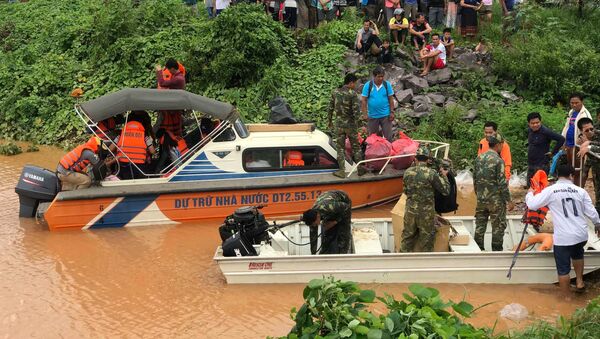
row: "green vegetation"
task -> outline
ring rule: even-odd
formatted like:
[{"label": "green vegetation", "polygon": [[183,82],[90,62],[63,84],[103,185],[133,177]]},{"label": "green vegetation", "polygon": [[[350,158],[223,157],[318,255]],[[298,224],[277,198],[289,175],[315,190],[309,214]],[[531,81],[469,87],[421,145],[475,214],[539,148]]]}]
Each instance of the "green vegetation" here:
[{"label": "green vegetation", "polygon": [[287,338],[412,338],[486,338],[488,332],[465,323],[463,317],[468,318],[474,311],[473,306],[463,301],[456,303],[442,300],[438,290],[415,284],[408,287],[412,295],[404,294],[405,301],[397,301],[391,294],[376,299],[388,308],[386,312],[381,314],[371,311],[366,305],[375,302],[376,296],[374,291],[360,289],[356,283],[339,281],[331,277],[311,280],[303,293],[305,303],[297,310],[292,308],[291,317],[296,322]]},{"label": "green vegetation", "polygon": [[[508,333],[494,334],[494,329],[486,328],[477,328],[464,321],[469,318],[478,310],[465,301],[457,302],[443,300],[436,289],[414,284],[409,286],[410,294],[403,293],[404,300],[398,301],[392,296],[377,297],[374,291],[361,289],[356,283],[336,280],[332,276],[327,278],[311,280],[303,292],[304,303],[298,310],[292,308],[291,317],[295,323],[289,334],[285,338],[295,339],[324,338],[351,338],[355,339],[390,338],[414,339],[425,338],[484,338],[507,339],[572,339],[595,338],[600,330],[600,297],[593,300],[584,308],[577,310],[572,317],[559,317],[556,325],[542,321],[538,321],[523,330],[513,331]],[[385,306],[385,311],[379,312],[370,310],[376,306],[376,300]]]},{"label": "green vegetation", "polygon": [[0,144],[0,155],[10,156],[15,155],[22,153],[22,148],[17,145],[11,142],[9,142],[5,144]]}]

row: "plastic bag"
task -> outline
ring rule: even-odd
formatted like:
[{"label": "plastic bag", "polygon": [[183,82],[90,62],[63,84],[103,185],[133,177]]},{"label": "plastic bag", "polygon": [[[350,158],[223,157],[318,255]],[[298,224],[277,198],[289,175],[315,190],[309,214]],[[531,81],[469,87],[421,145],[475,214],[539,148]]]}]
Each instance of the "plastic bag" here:
[{"label": "plastic bag", "polygon": [[[349,138],[346,138],[345,143],[345,149],[346,159],[353,159],[353,154],[351,144]],[[360,131],[357,134],[357,140],[360,146],[365,141]]]},{"label": "plastic bag", "polygon": [[473,178],[472,173],[468,170],[462,170],[457,173],[457,174],[455,178],[456,184],[458,188],[459,191],[463,192],[468,193],[473,191]]},{"label": "plastic bag", "polygon": [[509,187],[513,188],[517,188],[524,187],[527,183],[527,173],[523,172],[519,174],[517,171],[513,171],[510,178],[509,183]]},{"label": "plastic bag", "polygon": [[500,315],[501,317],[515,321],[520,321],[528,317],[528,312],[526,308],[522,305],[517,303],[512,303],[503,307],[501,311],[500,310]]},{"label": "plastic bag", "polygon": [[[365,160],[387,157],[389,156],[392,149],[391,143],[386,139],[375,134],[373,134],[366,138],[367,145],[365,153]],[[387,161],[388,160],[377,160],[379,161],[368,162],[366,165],[369,169],[374,170],[381,170]]]},{"label": "plastic bag", "polygon": [[[404,133],[405,132],[399,131],[399,139],[395,140],[391,145],[392,149],[390,154],[391,156],[408,154],[414,154],[419,147],[419,143],[413,140]],[[394,159],[391,161],[394,168],[397,169],[405,169],[409,167],[414,160],[415,156],[402,157]]]}]

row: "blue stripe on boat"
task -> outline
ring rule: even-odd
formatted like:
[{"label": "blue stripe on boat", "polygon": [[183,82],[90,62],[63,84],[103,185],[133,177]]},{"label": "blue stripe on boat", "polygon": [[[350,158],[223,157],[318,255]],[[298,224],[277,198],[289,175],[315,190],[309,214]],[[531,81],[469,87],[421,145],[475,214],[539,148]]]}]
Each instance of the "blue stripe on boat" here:
[{"label": "blue stripe on boat", "polygon": [[152,203],[159,195],[146,195],[144,196],[127,196],[103,216],[94,223],[90,228],[97,229],[95,228],[118,227],[122,227],[126,225],[142,211]]}]

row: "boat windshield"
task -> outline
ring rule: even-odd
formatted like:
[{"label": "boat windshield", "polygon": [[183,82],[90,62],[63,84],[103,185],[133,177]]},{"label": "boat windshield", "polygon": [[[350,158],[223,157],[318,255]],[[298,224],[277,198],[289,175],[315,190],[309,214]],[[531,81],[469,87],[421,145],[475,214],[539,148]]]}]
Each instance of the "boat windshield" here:
[{"label": "boat windshield", "polygon": [[233,123],[235,131],[236,131],[239,137],[243,139],[248,137],[249,136],[249,132],[245,124],[238,118]]}]

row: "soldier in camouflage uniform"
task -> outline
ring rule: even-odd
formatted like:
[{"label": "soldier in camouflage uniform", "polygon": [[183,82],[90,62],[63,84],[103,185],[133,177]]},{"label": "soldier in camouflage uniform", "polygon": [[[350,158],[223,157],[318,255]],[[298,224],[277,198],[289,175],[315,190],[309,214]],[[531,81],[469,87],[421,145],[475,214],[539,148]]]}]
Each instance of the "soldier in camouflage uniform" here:
[{"label": "soldier in camouflage uniform", "polygon": [[[593,155],[588,155],[586,158],[584,168],[582,173],[585,184],[590,168],[592,171],[592,175],[595,194],[595,208],[600,214],[600,158]],[[592,152],[596,154],[600,155],[600,130],[595,130],[591,119],[587,118],[582,118],[577,122],[579,130],[583,133],[584,139],[580,141],[589,141],[586,145],[594,146]],[[590,147],[582,148],[583,154],[588,153]],[[580,155],[581,158],[584,155]]]},{"label": "soldier in camouflage uniform", "polygon": [[[302,220],[310,227],[310,241],[312,254],[339,254],[352,253],[351,214],[352,201],[345,192],[338,190],[331,190],[323,193],[317,198],[312,208],[304,212]],[[317,246],[319,234],[319,224],[322,224],[321,235],[321,246],[320,251]]]},{"label": "soldier in camouflage uniform", "polygon": [[434,240],[435,236],[435,227],[434,223],[435,215],[435,209],[434,194],[436,190],[443,195],[448,195],[450,192],[450,185],[447,177],[448,169],[443,168],[439,168],[439,174],[435,169],[428,167],[427,163],[430,156],[430,150],[425,146],[421,144],[416,153],[416,163],[405,171],[403,178],[404,182],[404,192],[407,196],[404,218],[404,228],[402,233],[401,252],[410,252],[414,251],[415,244],[419,243],[422,252],[429,252],[433,251]]},{"label": "soldier in camouflage uniform", "polygon": [[[504,161],[500,158],[499,153],[502,148],[503,138],[497,134],[486,138],[490,147],[489,150],[479,155],[475,160],[473,177],[474,183],[474,187],[477,198],[477,205],[475,215],[476,221],[475,240],[482,251],[484,248],[484,238],[489,217],[491,219],[492,229],[492,251],[502,251],[504,234],[507,225],[506,216],[506,204],[510,202],[510,194],[504,171]],[[512,202],[509,207],[512,209]]]},{"label": "soldier in camouflage uniform", "polygon": [[[337,157],[339,169],[334,175],[343,178],[345,177],[345,141],[347,137],[351,144],[354,161],[357,162],[362,160],[362,155],[359,143],[357,138],[358,124],[360,120],[360,113],[359,98],[354,90],[356,85],[357,77],[351,73],[345,76],[344,85],[340,88],[338,88],[333,91],[328,110],[328,126],[330,130],[333,130],[332,118],[335,111],[335,132]],[[359,175],[363,175],[365,171],[361,166],[358,170]]]}]

